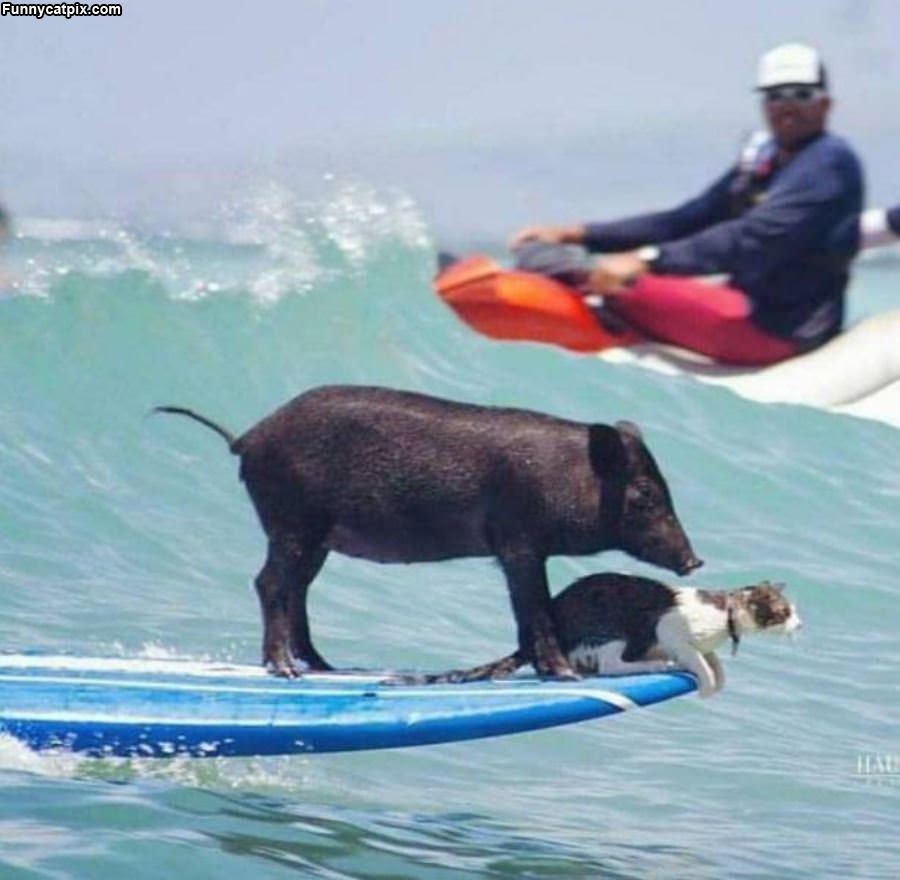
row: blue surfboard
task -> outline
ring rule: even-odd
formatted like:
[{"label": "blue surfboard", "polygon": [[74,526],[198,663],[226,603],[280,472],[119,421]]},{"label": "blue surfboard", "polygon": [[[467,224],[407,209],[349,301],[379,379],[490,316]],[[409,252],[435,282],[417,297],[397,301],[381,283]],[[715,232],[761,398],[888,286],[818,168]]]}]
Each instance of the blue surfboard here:
[{"label": "blue surfboard", "polygon": [[680,672],[586,679],[575,682],[543,681],[529,676],[481,683],[413,686],[385,684],[385,674],[312,674],[293,681],[272,677],[259,667],[174,660],[128,659],[9,654],[0,656],[0,731],[38,750],[60,748],[95,756],[254,756],[405,747],[511,734],[613,715],[689,693],[697,688],[693,676]]}]

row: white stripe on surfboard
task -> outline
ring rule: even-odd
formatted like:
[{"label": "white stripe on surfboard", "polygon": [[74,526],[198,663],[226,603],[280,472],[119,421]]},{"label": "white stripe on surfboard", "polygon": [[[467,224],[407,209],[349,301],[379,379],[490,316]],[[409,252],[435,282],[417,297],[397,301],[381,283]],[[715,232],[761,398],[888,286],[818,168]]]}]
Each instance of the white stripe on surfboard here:
[{"label": "white stripe on surfboard", "polygon": [[[134,658],[75,657],[63,655],[38,655],[0,654],[0,672],[5,669],[30,670],[52,672],[57,671],[111,673],[124,673],[154,675],[172,675],[190,677],[209,677],[266,679],[272,676],[262,665],[232,664],[223,662],[174,659]],[[316,673],[310,674],[311,680],[342,682],[379,682],[391,673]]]},{"label": "white stripe on surfboard", "polygon": [[[403,699],[427,696],[496,697],[501,694],[529,697],[539,696],[550,701],[559,697],[567,697],[599,700],[623,710],[637,708],[637,704],[622,693],[600,688],[584,688],[546,687],[540,683],[524,682],[520,684],[499,681],[488,685],[460,687],[452,684],[442,687],[432,685],[410,686],[385,684],[380,686],[375,692],[378,696]],[[73,677],[49,673],[43,676],[29,675],[1,675],[0,680],[25,684],[50,684],[76,687],[95,686],[106,688],[139,689],[158,691],[218,693],[242,693],[265,696],[305,695],[311,698],[350,694],[362,695],[358,688],[348,690],[335,687],[291,690],[289,684],[279,687],[255,687],[237,690],[232,686],[209,683],[199,684],[188,682],[168,681],[164,682],[101,678]]]},{"label": "white stripe on surfboard", "polygon": [[[237,719],[232,716],[218,718],[213,716],[199,720],[188,717],[159,715],[133,715],[125,716],[103,713],[83,713],[63,709],[55,711],[4,712],[3,717],[7,720],[70,722],[80,721],[96,724],[126,724],[130,726],[154,726],[166,725],[189,728],[212,726],[243,728],[279,727],[329,725],[334,723],[333,718],[267,718]],[[612,705],[623,711],[638,708],[639,704],[616,692],[601,690],[593,690],[589,692],[577,691],[567,691],[559,695],[596,700],[607,705]],[[483,691],[475,695],[496,695],[496,691]]]}]

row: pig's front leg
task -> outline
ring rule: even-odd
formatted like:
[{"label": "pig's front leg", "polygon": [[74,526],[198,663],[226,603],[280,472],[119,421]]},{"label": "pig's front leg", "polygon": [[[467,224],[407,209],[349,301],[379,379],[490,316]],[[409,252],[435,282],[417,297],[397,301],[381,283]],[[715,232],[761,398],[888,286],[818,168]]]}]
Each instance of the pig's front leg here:
[{"label": "pig's front leg", "polygon": [[578,679],[577,675],[560,649],[550,611],[551,602],[545,567],[545,560],[530,550],[519,547],[508,547],[498,551],[498,559],[506,577],[512,605],[518,628],[519,653],[532,662],[538,674],[566,679]]}]

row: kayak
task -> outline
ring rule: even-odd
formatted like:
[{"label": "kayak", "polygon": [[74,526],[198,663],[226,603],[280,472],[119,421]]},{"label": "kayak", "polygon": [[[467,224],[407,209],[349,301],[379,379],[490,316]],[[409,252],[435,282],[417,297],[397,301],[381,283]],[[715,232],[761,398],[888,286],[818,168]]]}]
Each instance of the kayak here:
[{"label": "kayak", "polygon": [[473,256],[450,263],[439,272],[434,283],[436,293],[468,326],[482,335],[498,340],[538,342],[558,346],[578,353],[595,355],[613,363],[634,365],[673,375],[681,375],[727,387],[742,396],[756,401],[803,404],[875,420],[900,428],[900,309],[866,318],[819,349],[770,366],[749,368],[723,365],[697,353],[654,341],[590,308],[581,295],[574,289],[552,278],[526,271],[505,269],[488,256]]},{"label": "kayak", "polygon": [[489,257],[475,255],[452,263],[439,272],[435,280],[436,292],[466,324],[478,332],[494,339],[543,342],[586,353],[601,352],[611,348],[632,346],[646,340],[633,330],[606,326],[595,315],[575,290],[550,277],[519,270],[506,270]]}]

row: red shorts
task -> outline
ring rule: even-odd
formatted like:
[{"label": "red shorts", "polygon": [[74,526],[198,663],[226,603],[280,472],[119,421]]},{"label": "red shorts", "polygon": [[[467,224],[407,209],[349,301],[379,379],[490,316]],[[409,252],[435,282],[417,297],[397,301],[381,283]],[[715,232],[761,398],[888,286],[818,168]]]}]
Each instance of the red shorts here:
[{"label": "red shorts", "polygon": [[767,334],[750,321],[751,305],[749,299],[739,290],[723,285],[713,285],[691,278],[645,275],[640,277],[626,293],[606,300],[607,306],[634,327],[656,340],[672,344],[707,355],[720,362],[743,365],[762,365],[777,362],[798,353],[797,347],[787,340]]}]

